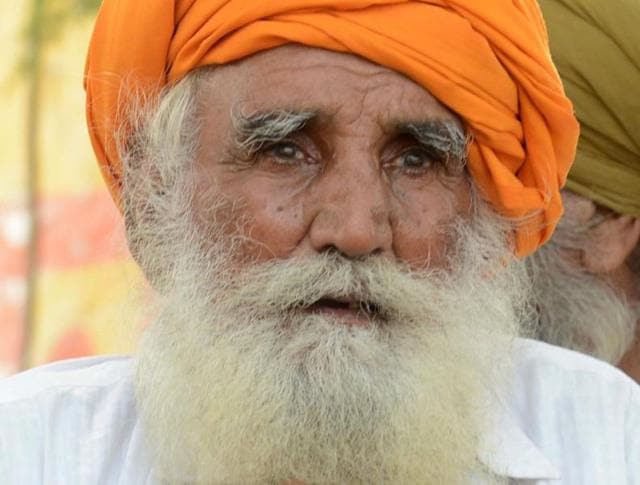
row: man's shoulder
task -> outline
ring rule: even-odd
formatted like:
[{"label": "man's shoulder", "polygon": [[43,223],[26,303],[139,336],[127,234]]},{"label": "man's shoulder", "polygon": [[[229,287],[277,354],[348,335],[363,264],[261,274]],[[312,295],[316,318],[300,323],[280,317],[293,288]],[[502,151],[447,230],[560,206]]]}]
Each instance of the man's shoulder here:
[{"label": "man's shoulder", "polygon": [[119,385],[126,385],[130,383],[132,369],[131,358],[126,356],[99,356],[66,360],[40,366],[0,380],[0,406],[57,394],[63,394],[84,389],[89,390],[103,390],[107,391]]},{"label": "man's shoulder", "polygon": [[61,361],[37,367],[4,379],[0,381],[0,438],[18,434],[22,431],[30,430],[32,436],[64,432],[75,434],[91,433],[98,422],[93,416],[101,415],[101,425],[117,418],[127,416],[134,420],[135,414],[131,359],[123,357],[93,357]]},{"label": "man's shoulder", "polygon": [[[519,427],[526,435],[561,472],[561,476],[573,476],[582,470],[588,470],[595,476],[607,477],[614,468],[623,476],[639,479],[640,463],[640,386],[615,367],[586,355],[532,340],[518,340],[515,344],[516,373],[508,402],[508,406]],[[606,483],[597,481],[591,482],[584,476],[585,481],[579,483]],[[577,469],[577,463],[584,463]]]},{"label": "man's shoulder", "polygon": [[[591,408],[615,410],[621,412],[626,408],[632,407],[635,413],[640,405],[640,386],[620,370],[607,363],[584,354],[537,341],[519,338],[514,345],[515,365],[515,379],[513,388],[516,399],[530,404],[542,401],[555,403],[555,411],[575,408],[585,410]],[[548,410],[548,405],[539,405],[537,409]]]},{"label": "man's shoulder", "polygon": [[577,385],[582,382],[588,384],[590,388],[600,385],[611,387],[617,387],[634,392],[640,389],[635,382],[620,370],[609,364],[585,354],[552,345],[539,341],[528,339],[516,339],[514,346],[514,352],[517,375],[530,381],[541,377],[549,384],[556,383],[564,385],[571,382]]},{"label": "man's shoulder", "polygon": [[123,357],[94,357],[62,361],[35,368],[0,381],[0,476],[9,477],[7,483],[33,484],[46,483],[111,483],[112,477],[121,473],[135,478],[124,483],[145,483],[149,472],[140,442],[132,376],[132,359]]},{"label": "man's shoulder", "polygon": [[533,340],[518,339],[513,343],[515,374],[506,399],[508,421],[513,423],[542,454],[565,483],[640,483],[640,400],[640,387],[622,372],[610,365],[586,355]]}]

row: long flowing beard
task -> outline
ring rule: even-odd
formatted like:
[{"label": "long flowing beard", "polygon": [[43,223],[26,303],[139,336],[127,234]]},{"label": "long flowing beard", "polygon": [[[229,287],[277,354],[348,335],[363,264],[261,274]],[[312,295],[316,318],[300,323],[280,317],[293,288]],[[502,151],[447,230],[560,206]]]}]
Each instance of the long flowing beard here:
[{"label": "long flowing beard", "polygon": [[[458,224],[459,247],[449,270],[415,272],[379,257],[355,262],[330,253],[307,259],[270,262],[238,269],[233,262],[233,245],[223,237],[207,251],[193,249],[202,246],[190,243],[172,269],[176,279],[166,297],[161,315],[145,335],[137,360],[136,391],[138,406],[159,475],[168,483],[275,484],[295,479],[309,484],[382,483],[464,483],[470,475],[487,473],[475,458],[488,415],[487,396],[508,379],[510,338],[519,332],[514,308],[522,298],[521,271],[514,265],[497,270],[506,253],[504,229],[487,215],[471,225]],[[351,327],[322,315],[305,312],[305,308],[327,294],[356,294],[380,308],[380,316],[365,327]]]}]

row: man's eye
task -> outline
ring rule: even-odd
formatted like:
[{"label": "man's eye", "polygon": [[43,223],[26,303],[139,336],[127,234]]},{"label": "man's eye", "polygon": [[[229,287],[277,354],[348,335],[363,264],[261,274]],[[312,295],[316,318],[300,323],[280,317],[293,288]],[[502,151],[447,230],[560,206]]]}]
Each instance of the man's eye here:
[{"label": "man's eye", "polygon": [[420,174],[426,171],[432,167],[434,160],[433,156],[425,150],[420,148],[409,148],[411,149],[404,150],[397,158],[395,162],[395,168],[402,170],[410,174]]},{"label": "man's eye", "polygon": [[278,142],[266,148],[266,154],[271,158],[278,163],[287,164],[292,164],[305,161],[306,157],[305,152],[298,146],[291,142]]}]

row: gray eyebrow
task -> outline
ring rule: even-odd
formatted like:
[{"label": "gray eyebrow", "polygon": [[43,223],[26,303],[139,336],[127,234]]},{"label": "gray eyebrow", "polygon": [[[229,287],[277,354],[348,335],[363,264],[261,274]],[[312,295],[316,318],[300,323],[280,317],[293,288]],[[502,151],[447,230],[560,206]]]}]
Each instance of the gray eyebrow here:
[{"label": "gray eyebrow", "polygon": [[232,113],[232,121],[235,133],[235,140],[237,147],[247,155],[255,154],[266,144],[280,141],[303,128],[319,114],[315,111],[306,110],[300,111],[284,110],[256,112],[248,115],[240,113]]},{"label": "gray eyebrow", "polygon": [[468,137],[462,128],[453,121],[447,120],[428,120],[416,122],[400,122],[395,125],[396,132],[413,136],[418,142],[434,154],[436,158],[444,162],[448,168],[455,170],[461,170],[466,165],[467,153]]}]

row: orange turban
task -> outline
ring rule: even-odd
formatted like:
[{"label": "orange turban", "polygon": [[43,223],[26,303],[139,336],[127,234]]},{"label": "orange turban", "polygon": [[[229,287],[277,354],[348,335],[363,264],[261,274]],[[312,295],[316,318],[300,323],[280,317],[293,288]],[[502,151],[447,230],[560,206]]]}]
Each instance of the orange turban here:
[{"label": "orange turban", "polygon": [[121,164],[115,150],[114,129],[126,107],[121,94],[124,82],[133,80],[151,94],[160,87],[176,82],[197,66],[228,63],[261,51],[291,42],[337,51],[352,53],[408,76],[462,117],[473,140],[469,148],[469,169],[478,187],[503,215],[524,220],[515,235],[519,255],[530,253],[549,238],[563,210],[559,193],[575,153],[579,128],[550,57],[545,27],[536,0],[103,0],[90,46],[85,79],[88,124],[93,146],[114,199],[119,202]]}]

